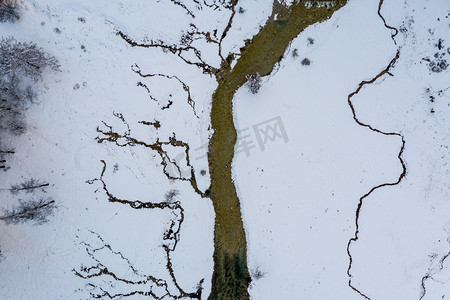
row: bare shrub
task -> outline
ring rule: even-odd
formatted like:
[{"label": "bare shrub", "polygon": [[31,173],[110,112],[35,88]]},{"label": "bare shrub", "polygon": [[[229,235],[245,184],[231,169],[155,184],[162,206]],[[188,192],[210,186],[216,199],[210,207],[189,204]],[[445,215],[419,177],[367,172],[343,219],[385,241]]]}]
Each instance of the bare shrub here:
[{"label": "bare shrub", "polygon": [[4,221],[8,225],[12,224],[14,225],[23,223],[31,221],[36,225],[41,225],[48,222],[48,218],[54,214],[54,210],[58,207],[52,198],[45,199],[41,197],[36,199],[24,200],[19,200],[19,205],[10,209],[5,209],[1,212],[4,214],[0,216],[0,220]]},{"label": "bare shrub", "polygon": [[257,94],[261,86],[261,77],[258,72],[257,74],[253,74],[247,77],[248,80],[247,85],[252,93],[253,94]]},{"label": "bare shrub", "polygon": [[191,33],[185,33],[181,36],[180,41],[180,45],[184,46],[185,47],[189,47],[193,41],[193,37]]},{"label": "bare shrub", "polygon": [[172,189],[170,190],[166,193],[164,197],[165,197],[165,201],[168,202],[173,202],[175,197],[179,195],[179,191],[175,189]]}]

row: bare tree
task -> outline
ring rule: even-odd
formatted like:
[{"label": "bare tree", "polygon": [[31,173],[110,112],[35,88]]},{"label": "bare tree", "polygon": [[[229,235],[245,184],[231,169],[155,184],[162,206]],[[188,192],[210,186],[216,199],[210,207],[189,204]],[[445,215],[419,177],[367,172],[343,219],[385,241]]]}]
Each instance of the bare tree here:
[{"label": "bare tree", "polygon": [[23,113],[28,106],[28,104],[33,102],[35,98],[35,94],[29,85],[24,88],[21,88],[21,84],[18,77],[14,76],[6,80],[0,77],[0,133],[7,132],[14,135],[20,135],[25,131],[26,125],[23,117]]},{"label": "bare tree", "polygon": [[[24,113],[31,103],[35,102],[36,95],[31,86],[26,83],[26,77],[31,78],[34,82],[41,78],[43,69],[47,67],[53,70],[59,70],[59,65],[56,58],[47,54],[35,44],[31,42],[19,42],[14,37],[2,38],[0,41],[0,169],[7,169],[6,162],[6,155],[14,154],[14,150],[11,149],[2,141],[6,134],[19,135],[25,132],[26,128],[26,123],[24,117]],[[7,2],[1,2],[2,5]]]},{"label": "bare tree", "polygon": [[19,76],[27,76],[36,81],[41,77],[44,68],[48,67],[55,71],[59,70],[58,60],[54,57],[47,54],[33,42],[19,42],[13,37],[3,37],[0,42],[0,74],[10,77]]},{"label": "bare tree", "polygon": [[19,205],[11,208],[2,210],[2,216],[0,216],[0,220],[4,221],[7,225],[11,224],[15,225],[29,221],[31,221],[36,225],[41,225],[47,222],[49,217],[54,214],[54,210],[58,207],[55,201],[51,198],[46,198],[41,197],[28,200],[19,200]]},{"label": "bare tree", "polygon": [[32,178],[30,179],[18,184],[13,184],[9,190],[13,195],[17,195],[19,192],[23,191],[27,194],[31,193],[35,193],[37,190],[44,191],[45,186],[46,188],[50,184],[37,179]]},{"label": "bare tree", "polygon": [[14,154],[14,150],[9,146],[5,144],[3,140],[6,135],[19,135],[25,132],[26,128],[26,124],[23,113],[27,110],[28,104],[33,102],[35,98],[35,94],[29,86],[21,89],[18,77],[14,77],[7,79],[0,77],[0,169],[7,170],[6,160],[6,156]]}]

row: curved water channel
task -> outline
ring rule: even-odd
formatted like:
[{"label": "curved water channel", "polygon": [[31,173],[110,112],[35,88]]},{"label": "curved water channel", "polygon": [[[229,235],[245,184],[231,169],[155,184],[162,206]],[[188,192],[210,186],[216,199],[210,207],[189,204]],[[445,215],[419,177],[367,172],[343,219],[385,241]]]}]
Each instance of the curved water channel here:
[{"label": "curved water channel", "polygon": [[[233,120],[233,98],[236,91],[247,82],[247,77],[258,73],[262,76],[270,75],[276,64],[280,62],[290,42],[308,26],[329,19],[335,12],[346,4],[348,0],[336,0],[332,1],[294,1],[292,5],[288,7],[275,0],[272,13],[265,25],[254,38],[241,49],[241,53],[233,68],[226,61],[216,73],[218,85],[212,97],[211,124],[214,131],[209,144],[208,158],[211,180],[210,197],[212,201],[216,215],[214,232],[214,268],[211,293],[208,299],[249,299],[248,288],[250,281],[250,277],[247,265],[245,232],[243,226],[239,200],[233,180],[231,167],[237,135]],[[234,59],[230,56],[227,61]]]}]

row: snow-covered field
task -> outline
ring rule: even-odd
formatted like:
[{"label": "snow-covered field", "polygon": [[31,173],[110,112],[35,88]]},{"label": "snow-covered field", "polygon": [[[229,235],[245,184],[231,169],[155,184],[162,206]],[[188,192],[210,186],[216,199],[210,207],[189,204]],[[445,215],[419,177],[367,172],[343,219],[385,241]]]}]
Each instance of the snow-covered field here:
[{"label": "snow-covered field", "polygon": [[[237,52],[263,26],[272,9],[272,2],[251,0],[240,3],[232,24],[222,44],[208,43],[203,33],[226,30],[231,11],[192,1],[24,0],[20,21],[0,24],[0,35],[33,42],[60,60],[61,72],[44,71],[43,80],[34,84],[40,100],[27,111],[28,130],[24,135],[7,141],[17,150],[8,162],[11,169],[0,174],[0,208],[9,208],[31,195],[12,195],[7,188],[32,177],[49,183],[44,194],[55,198],[60,207],[45,225],[7,225],[0,221],[0,299],[89,299],[94,297],[143,299],[188,297],[202,281],[202,300],[207,298],[212,287],[214,211],[210,200],[201,196],[209,186],[207,146],[211,133],[209,115],[216,79],[183,59],[219,68],[221,57]],[[260,91],[253,95],[246,85],[239,89],[234,98],[235,121],[239,135],[233,169],[247,236],[248,263],[253,279],[249,291],[252,299],[444,299],[450,297],[450,164],[450,121],[450,70],[442,62],[450,56],[450,6],[448,1],[385,0],[380,10],[387,27],[378,13],[379,0],[351,1],[327,21],[310,27],[293,40],[282,61],[270,76],[263,77]],[[178,56],[165,47],[133,47],[116,32],[120,31],[138,43],[162,40],[166,45],[182,45],[187,32],[198,32],[188,44],[201,51],[201,62],[192,50]],[[181,141],[189,145],[189,162],[185,154],[186,147],[171,141]]]},{"label": "snow-covered field", "polygon": [[[254,129],[267,138],[264,150],[256,146],[249,157],[237,156],[234,168],[248,234],[249,267],[265,275],[253,283],[250,292],[255,299],[347,299],[362,298],[348,286],[349,253],[352,258],[350,277],[352,286],[371,299],[418,299],[427,291],[423,299],[442,299],[450,293],[448,261],[441,261],[450,252],[449,211],[449,144],[450,82],[447,69],[437,73],[429,70],[429,63],[422,59],[449,51],[447,45],[438,51],[438,39],[449,40],[449,5],[443,1],[425,4],[417,1],[402,3],[386,2],[381,11],[388,24],[401,30],[392,41],[391,34],[377,14],[378,1],[362,2],[353,1],[336,14],[331,21],[308,28],[291,44],[290,51],[297,49],[299,56],[287,55],[276,74],[266,79],[258,95],[252,95],[242,88],[234,100],[237,123],[244,129],[278,115],[285,129],[284,133],[272,122]],[[352,99],[358,120],[384,132],[401,134],[406,142],[402,157],[407,166],[407,174],[398,185],[379,188],[363,200],[358,219],[359,230],[357,242],[352,242],[347,254],[347,244],[355,234],[355,213],[360,198],[376,186],[386,183],[396,183],[403,170],[399,155],[403,141],[399,135],[386,136],[357,125],[347,102],[348,95],[355,91],[362,80],[370,80],[380,73],[396,55],[396,49],[400,49],[400,56],[393,69],[370,85],[365,85]],[[312,63],[306,66],[300,63],[303,58],[308,58]],[[314,44],[309,43],[307,38],[314,38]]]}]

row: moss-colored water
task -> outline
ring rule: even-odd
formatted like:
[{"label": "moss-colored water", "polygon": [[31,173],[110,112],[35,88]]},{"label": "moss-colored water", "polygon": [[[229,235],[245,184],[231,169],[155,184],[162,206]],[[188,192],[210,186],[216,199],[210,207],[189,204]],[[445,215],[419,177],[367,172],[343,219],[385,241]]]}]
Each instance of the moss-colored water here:
[{"label": "moss-colored water", "polygon": [[231,174],[231,167],[237,135],[233,120],[232,102],[235,93],[247,80],[247,76],[258,73],[262,76],[270,74],[277,62],[281,60],[290,42],[302,31],[308,26],[326,20],[331,17],[334,12],[346,4],[348,0],[337,0],[333,1],[308,1],[318,3],[334,3],[327,7],[313,6],[309,8],[305,6],[305,1],[297,2],[287,7],[275,1],[272,14],[265,25],[241,51],[241,55],[233,69],[225,62],[217,74],[218,86],[212,97],[211,123],[214,133],[210,141],[208,157],[211,177],[211,187],[210,194],[216,215],[214,237],[215,248],[214,257],[214,268],[210,300],[221,299],[249,299],[248,288],[250,277],[247,266],[246,247],[246,241],[241,214],[239,201]]}]

